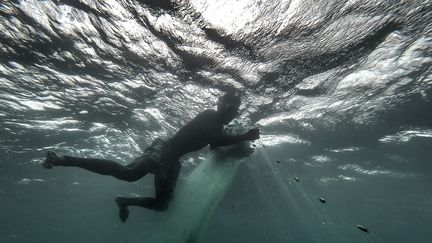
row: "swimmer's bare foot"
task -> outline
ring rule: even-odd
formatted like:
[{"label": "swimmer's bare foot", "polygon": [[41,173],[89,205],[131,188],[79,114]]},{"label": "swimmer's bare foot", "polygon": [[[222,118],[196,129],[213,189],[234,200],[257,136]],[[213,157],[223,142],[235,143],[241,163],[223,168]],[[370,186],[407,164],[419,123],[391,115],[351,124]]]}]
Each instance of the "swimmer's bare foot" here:
[{"label": "swimmer's bare foot", "polygon": [[57,165],[59,161],[63,159],[64,158],[57,155],[57,154],[52,151],[47,151],[46,159],[43,161],[42,166],[47,169],[51,169],[52,168],[56,165]]},{"label": "swimmer's bare foot", "polygon": [[124,223],[127,219],[129,214],[129,210],[127,209],[127,205],[125,205],[125,200],[127,200],[127,198],[119,196],[118,195],[115,199],[115,201],[119,208],[119,216],[122,222]]}]

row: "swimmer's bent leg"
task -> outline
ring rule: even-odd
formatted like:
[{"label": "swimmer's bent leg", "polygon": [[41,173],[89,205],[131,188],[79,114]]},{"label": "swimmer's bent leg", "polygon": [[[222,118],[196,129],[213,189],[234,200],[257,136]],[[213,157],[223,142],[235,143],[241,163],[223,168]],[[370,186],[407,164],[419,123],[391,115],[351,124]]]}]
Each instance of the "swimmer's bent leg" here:
[{"label": "swimmer's bent leg", "polygon": [[129,211],[127,207],[130,206],[137,206],[144,207],[150,209],[154,209],[154,204],[155,206],[156,199],[151,197],[131,197],[129,198],[119,196],[115,198],[115,201],[119,208],[119,216],[122,222],[126,221],[129,215]]},{"label": "swimmer's bent leg", "polygon": [[[54,152],[49,151],[47,154],[47,158],[44,163],[44,167],[47,168],[46,164],[53,166],[70,166],[82,168],[99,174],[106,175],[110,175],[122,180],[129,181],[135,181],[141,178],[147,174],[154,171],[156,164],[153,160],[146,158],[148,159],[142,157],[138,158],[128,166],[124,166],[120,164],[110,160],[90,158],[81,158],[69,156],[64,156],[60,157],[56,156]],[[54,160],[53,158],[53,154],[55,155]]]},{"label": "swimmer's bent leg", "polygon": [[159,173],[156,173],[155,178],[155,185],[156,197],[124,197],[118,196],[115,200],[119,208],[119,216],[123,223],[127,220],[129,213],[128,206],[137,206],[158,211],[163,211],[168,208],[169,202],[173,196],[174,190],[178,175],[178,170],[177,168],[171,176],[163,176]]}]

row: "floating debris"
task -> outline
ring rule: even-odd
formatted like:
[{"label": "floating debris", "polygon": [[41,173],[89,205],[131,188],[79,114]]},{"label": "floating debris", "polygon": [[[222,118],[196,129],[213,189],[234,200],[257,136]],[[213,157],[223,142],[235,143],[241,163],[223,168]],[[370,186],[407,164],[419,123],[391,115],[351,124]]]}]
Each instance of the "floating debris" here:
[{"label": "floating debris", "polygon": [[326,200],[324,198],[320,197],[319,200],[320,202],[325,204],[326,202]]},{"label": "floating debris", "polygon": [[300,182],[300,179],[298,177],[294,177],[294,179],[298,182]]},{"label": "floating debris", "polygon": [[281,161],[280,160],[276,160],[277,163],[281,163]]},{"label": "floating debris", "polygon": [[24,178],[17,183],[19,184],[26,185],[30,183],[31,181],[31,179]]},{"label": "floating debris", "polygon": [[369,233],[368,229],[365,227],[361,225],[357,225],[357,228],[364,232]]}]

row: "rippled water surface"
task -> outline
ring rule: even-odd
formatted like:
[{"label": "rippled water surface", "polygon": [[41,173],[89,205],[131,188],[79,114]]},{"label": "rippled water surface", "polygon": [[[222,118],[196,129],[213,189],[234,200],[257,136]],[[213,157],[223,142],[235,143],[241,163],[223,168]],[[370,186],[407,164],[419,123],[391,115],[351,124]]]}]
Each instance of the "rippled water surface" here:
[{"label": "rippled water surface", "polygon": [[[120,223],[113,198],[118,194],[148,195],[153,193],[153,178],[149,176],[135,183],[126,183],[73,168],[43,169],[40,164],[47,150],[55,150],[61,154],[112,159],[125,164],[138,156],[157,136],[170,137],[185,123],[201,111],[215,107],[217,99],[225,91],[234,87],[243,93],[242,118],[250,127],[259,126],[263,133],[254,153],[240,168],[231,187],[210,220],[201,242],[431,242],[430,225],[432,221],[432,73],[432,2],[428,0],[409,1],[249,0],[160,0],[139,1],[135,0],[50,0],[44,1],[0,1],[0,242],[144,242],[158,232],[159,214],[138,208],[133,208],[127,224]],[[180,182],[208,155],[209,150],[205,149],[183,158]],[[369,234],[358,230],[357,224],[368,227]]]}]

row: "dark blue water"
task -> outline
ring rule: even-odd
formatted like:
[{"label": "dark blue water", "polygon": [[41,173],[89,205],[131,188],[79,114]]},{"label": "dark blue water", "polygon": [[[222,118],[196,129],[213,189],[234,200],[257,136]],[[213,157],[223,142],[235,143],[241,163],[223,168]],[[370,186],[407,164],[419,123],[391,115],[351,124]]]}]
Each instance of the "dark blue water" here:
[{"label": "dark blue water", "polygon": [[[131,209],[131,217],[125,225],[120,222],[113,198],[117,195],[153,195],[153,178],[149,176],[135,183],[129,183],[71,168],[44,170],[40,164],[47,150],[54,150],[61,154],[112,159],[125,164],[137,156],[158,136],[170,137],[185,123],[204,109],[214,108],[218,97],[233,86],[243,93],[242,116],[250,127],[259,126],[263,132],[255,153],[240,168],[228,192],[211,217],[201,242],[430,242],[432,217],[432,67],[432,1],[316,1],[276,0],[208,1],[58,0],[54,1],[1,1],[0,9],[0,242],[143,242],[160,232],[160,214],[138,208]],[[205,149],[182,159],[181,181],[208,156],[209,150]],[[358,230],[358,223],[368,228],[369,234]],[[327,199],[325,204],[318,202],[320,197]]]}]

